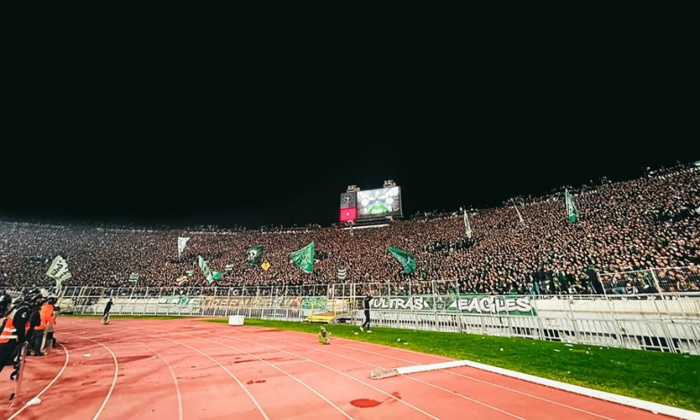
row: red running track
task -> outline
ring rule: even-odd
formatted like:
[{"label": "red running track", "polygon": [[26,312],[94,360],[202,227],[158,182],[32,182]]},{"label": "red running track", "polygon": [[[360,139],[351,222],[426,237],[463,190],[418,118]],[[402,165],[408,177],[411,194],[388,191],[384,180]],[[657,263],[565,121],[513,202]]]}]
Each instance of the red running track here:
[{"label": "red running track", "polygon": [[63,318],[57,327],[57,338],[62,345],[47,356],[28,358],[21,398],[11,406],[6,400],[12,391],[8,367],[0,375],[0,418],[15,419],[235,419],[303,419],[307,418],[340,419],[556,419],[660,419],[664,416],[539,385],[467,367],[408,375],[381,380],[370,380],[369,371],[377,366],[383,368],[440,362],[448,359],[412,351],[335,338],[329,347],[319,344],[315,335],[254,327],[234,327],[191,319],[162,321],[115,319],[104,327],[97,318]]}]

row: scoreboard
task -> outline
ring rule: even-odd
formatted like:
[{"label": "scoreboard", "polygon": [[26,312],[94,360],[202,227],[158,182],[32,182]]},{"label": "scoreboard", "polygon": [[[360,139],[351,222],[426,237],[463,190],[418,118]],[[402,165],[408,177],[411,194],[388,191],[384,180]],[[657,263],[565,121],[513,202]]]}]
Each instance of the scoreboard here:
[{"label": "scoreboard", "polygon": [[364,191],[357,191],[342,193],[340,197],[340,222],[349,222],[357,220],[365,220],[382,219],[392,216],[402,216],[401,188],[397,186],[392,186],[385,188],[368,190]]}]

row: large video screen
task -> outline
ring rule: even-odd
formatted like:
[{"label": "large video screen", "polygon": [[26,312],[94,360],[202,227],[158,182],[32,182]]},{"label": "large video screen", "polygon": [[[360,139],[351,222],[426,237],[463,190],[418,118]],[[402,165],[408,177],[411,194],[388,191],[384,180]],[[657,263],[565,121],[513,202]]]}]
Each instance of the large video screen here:
[{"label": "large video screen", "polygon": [[402,216],[401,202],[400,187],[386,188],[362,191],[357,192],[357,215],[358,219],[362,219],[381,218],[389,216]]}]

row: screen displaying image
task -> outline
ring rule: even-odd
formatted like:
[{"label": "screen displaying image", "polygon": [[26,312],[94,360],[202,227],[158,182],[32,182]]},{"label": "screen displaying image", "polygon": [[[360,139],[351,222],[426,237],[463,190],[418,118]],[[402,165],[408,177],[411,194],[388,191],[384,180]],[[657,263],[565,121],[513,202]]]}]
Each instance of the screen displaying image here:
[{"label": "screen displaying image", "polygon": [[353,221],[357,219],[357,209],[355,208],[342,208],[344,209],[340,209],[340,221],[343,222]]},{"label": "screen displaying image", "polygon": [[401,215],[401,206],[400,187],[390,187],[392,188],[374,189],[375,190],[359,191],[357,194],[357,212],[358,219],[363,219],[379,217],[383,217]]},{"label": "screen displaying image", "polygon": [[355,191],[350,193],[343,193],[341,194],[340,203],[340,207],[341,209],[346,208],[355,208],[356,206],[356,202],[357,200]]}]

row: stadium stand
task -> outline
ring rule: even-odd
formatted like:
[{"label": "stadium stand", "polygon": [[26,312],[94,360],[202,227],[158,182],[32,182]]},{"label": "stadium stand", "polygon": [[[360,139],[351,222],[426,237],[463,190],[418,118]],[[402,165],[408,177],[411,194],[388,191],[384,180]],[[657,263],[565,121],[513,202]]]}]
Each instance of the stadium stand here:
[{"label": "stadium stand", "polygon": [[[53,280],[44,275],[53,258],[60,254],[68,262],[72,276],[66,283],[72,286],[135,286],[129,281],[130,273],[139,273],[138,286],[174,287],[186,272],[194,271],[186,285],[208,286],[197,265],[197,255],[204,257],[212,269],[224,273],[215,286],[323,284],[337,282],[338,267],[346,267],[347,282],[389,282],[401,290],[410,279],[414,293],[427,292],[432,280],[451,281],[460,292],[494,294],[527,294],[592,293],[596,291],[593,271],[610,273],[650,268],[689,267],[692,279],[668,272],[674,291],[700,291],[697,280],[700,275],[700,169],[691,164],[658,171],[649,171],[638,179],[615,183],[605,182],[573,191],[581,219],[573,223],[567,222],[561,190],[546,196],[515,200],[525,222],[520,222],[510,202],[502,207],[469,210],[474,238],[465,240],[462,214],[458,211],[419,213],[406,220],[399,220],[381,228],[355,230],[352,234],[339,226],[323,227],[316,225],[299,228],[221,229],[214,227],[193,229],[133,228],[103,225],[58,225],[42,223],[0,222],[0,281],[11,287],[37,286],[52,287]],[[290,263],[290,253],[315,240],[317,259],[313,274],[305,274]],[[386,251],[390,245],[415,254],[417,269],[409,275],[405,274]],[[246,248],[260,244],[264,249],[262,260],[269,263],[269,270],[245,264]],[[179,260],[176,243],[179,236],[192,237]]]}]

